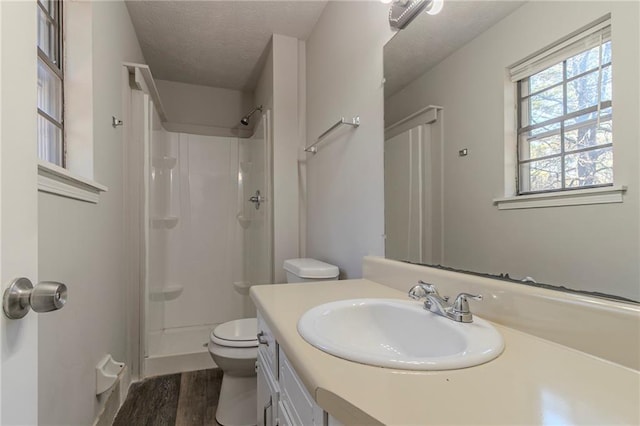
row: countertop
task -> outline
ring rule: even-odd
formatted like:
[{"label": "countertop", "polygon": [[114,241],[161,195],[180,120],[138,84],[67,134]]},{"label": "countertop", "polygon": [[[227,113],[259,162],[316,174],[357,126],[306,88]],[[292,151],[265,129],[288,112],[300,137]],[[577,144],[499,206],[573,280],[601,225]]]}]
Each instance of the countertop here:
[{"label": "countertop", "polygon": [[600,424],[640,424],[640,372],[595,357],[500,325],[493,324],[504,337],[505,350],[497,359],[482,365],[459,370],[420,372],[396,370],[365,365],[341,359],[320,351],[304,341],[297,331],[297,323],[302,314],[312,307],[332,301],[356,298],[394,298],[407,300],[406,294],[365,279],[328,282],[255,286],[251,288],[251,297],[306,387],[320,407],[344,424],[468,424]]}]

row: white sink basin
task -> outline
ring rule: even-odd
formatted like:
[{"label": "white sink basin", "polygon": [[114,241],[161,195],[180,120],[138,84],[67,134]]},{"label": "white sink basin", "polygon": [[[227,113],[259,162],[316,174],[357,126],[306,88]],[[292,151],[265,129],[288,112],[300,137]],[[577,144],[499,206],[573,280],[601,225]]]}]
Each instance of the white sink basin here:
[{"label": "white sink basin", "polygon": [[491,324],[477,317],[470,323],[460,323],[424,310],[422,302],[388,299],[353,299],[324,304],[311,309],[302,316],[298,323],[298,332],[308,343],[325,352],[344,359],[375,366],[411,370],[444,370],[464,368],[486,363],[500,355],[504,347],[502,336]]}]

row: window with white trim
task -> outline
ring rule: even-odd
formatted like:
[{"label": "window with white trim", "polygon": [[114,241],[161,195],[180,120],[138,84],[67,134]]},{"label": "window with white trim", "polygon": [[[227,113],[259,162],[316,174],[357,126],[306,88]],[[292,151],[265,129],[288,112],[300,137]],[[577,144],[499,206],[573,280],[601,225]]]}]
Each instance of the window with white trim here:
[{"label": "window with white trim", "polygon": [[63,122],[64,108],[63,102],[64,96],[63,85],[64,81],[63,68],[63,43],[62,0],[37,0],[38,26],[37,47],[38,59],[38,74],[37,107],[38,114],[37,133],[38,157],[42,160],[64,167],[65,163],[64,128]]},{"label": "window with white trim", "polygon": [[514,67],[510,70],[512,81],[517,84],[517,117],[518,194],[558,191],[613,185],[613,161],[612,64],[610,29],[610,21],[607,19],[561,42]]}]

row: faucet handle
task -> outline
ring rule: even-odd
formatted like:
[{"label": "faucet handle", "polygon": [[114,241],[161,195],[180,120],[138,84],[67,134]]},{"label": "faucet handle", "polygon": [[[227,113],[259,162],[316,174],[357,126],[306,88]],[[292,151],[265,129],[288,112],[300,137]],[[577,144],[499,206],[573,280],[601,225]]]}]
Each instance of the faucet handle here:
[{"label": "faucet handle", "polygon": [[474,295],[467,293],[460,293],[456,298],[453,305],[453,312],[459,314],[469,314],[470,312],[468,302],[468,298],[479,301],[483,300],[482,295]]},{"label": "faucet handle", "polygon": [[409,290],[408,295],[411,299],[418,300],[425,297],[430,294],[438,295],[438,292],[434,285],[426,282],[422,280],[419,280],[417,285],[414,286]]}]

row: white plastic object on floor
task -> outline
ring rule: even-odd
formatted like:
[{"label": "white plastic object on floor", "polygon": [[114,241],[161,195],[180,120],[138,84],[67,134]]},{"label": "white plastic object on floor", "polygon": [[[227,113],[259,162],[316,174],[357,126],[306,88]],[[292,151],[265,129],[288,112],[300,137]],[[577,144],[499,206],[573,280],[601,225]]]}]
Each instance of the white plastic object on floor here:
[{"label": "white plastic object on floor", "polygon": [[208,348],[213,360],[223,372],[223,376],[216,416],[218,423],[225,426],[256,425],[257,381],[255,367],[258,352],[257,329],[257,318],[248,318],[228,322],[218,326],[211,332]]},{"label": "white plastic object on floor", "polygon": [[225,426],[251,426],[256,425],[257,387],[257,379],[256,375],[250,376],[232,376],[225,374],[222,383],[216,416],[217,422]]},{"label": "white plastic object on floor", "polygon": [[117,380],[119,375],[125,367],[125,364],[120,362],[115,361],[111,355],[107,354],[96,366],[96,395],[100,395],[111,388]]}]

